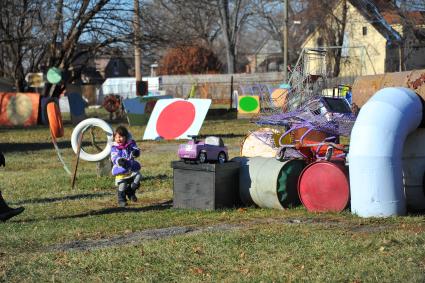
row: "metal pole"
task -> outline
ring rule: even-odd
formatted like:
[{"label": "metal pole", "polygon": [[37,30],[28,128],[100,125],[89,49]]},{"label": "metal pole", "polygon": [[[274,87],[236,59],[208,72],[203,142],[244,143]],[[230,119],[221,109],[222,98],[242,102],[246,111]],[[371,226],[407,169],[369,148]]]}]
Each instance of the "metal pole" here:
[{"label": "metal pole", "polygon": [[288,72],[287,68],[288,64],[288,0],[284,0],[284,12],[283,31],[283,43],[284,59],[284,78],[285,82],[288,82]]},{"label": "metal pole", "polygon": [[141,60],[140,39],[140,32],[141,34],[140,28],[139,7],[139,0],[134,0],[134,18],[133,29],[134,35],[135,65],[136,90],[136,94],[139,96],[141,95],[140,90],[142,80],[141,71]]}]

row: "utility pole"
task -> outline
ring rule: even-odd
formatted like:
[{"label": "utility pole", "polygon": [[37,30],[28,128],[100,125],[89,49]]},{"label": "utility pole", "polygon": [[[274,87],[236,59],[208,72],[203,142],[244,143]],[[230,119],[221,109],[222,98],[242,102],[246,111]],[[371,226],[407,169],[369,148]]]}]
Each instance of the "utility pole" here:
[{"label": "utility pole", "polygon": [[283,47],[284,71],[284,78],[285,82],[288,82],[288,67],[287,69],[288,63],[288,0],[284,0],[284,18],[282,31],[283,33]]},{"label": "utility pole", "polygon": [[139,7],[139,0],[134,0],[134,14],[133,29],[134,35],[135,65],[136,90],[136,95],[139,96],[145,94],[141,92],[142,83],[141,68],[141,60],[140,39],[140,28]]}]

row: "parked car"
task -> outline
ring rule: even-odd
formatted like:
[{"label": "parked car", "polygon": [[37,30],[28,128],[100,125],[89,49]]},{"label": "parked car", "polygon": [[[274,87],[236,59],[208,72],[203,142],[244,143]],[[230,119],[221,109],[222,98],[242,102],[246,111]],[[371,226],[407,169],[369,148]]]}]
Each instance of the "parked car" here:
[{"label": "parked car", "polygon": [[228,159],[228,150],[223,141],[220,137],[210,136],[206,137],[204,141],[199,140],[197,136],[188,136],[193,138],[185,144],[179,145],[178,154],[179,158],[184,161],[188,162],[192,161],[201,163],[212,162],[225,163]]}]

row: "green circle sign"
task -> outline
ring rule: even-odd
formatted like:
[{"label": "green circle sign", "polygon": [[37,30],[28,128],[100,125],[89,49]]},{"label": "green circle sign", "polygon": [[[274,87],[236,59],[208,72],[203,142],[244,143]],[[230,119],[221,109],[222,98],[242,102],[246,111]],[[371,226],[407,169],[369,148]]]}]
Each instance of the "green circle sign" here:
[{"label": "green circle sign", "polygon": [[240,109],[246,112],[251,112],[258,108],[259,105],[258,100],[251,96],[244,96],[246,97],[242,97],[239,101],[239,105]]},{"label": "green circle sign", "polygon": [[62,73],[61,69],[60,69],[56,67],[53,67],[49,69],[47,73],[47,79],[49,83],[54,84],[58,84],[62,79]]}]

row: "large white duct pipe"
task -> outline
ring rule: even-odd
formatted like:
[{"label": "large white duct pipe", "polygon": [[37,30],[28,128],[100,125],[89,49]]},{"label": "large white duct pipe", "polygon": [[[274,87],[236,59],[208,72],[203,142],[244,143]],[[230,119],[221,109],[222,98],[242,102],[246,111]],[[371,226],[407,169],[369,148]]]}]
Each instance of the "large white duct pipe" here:
[{"label": "large white duct pipe", "polygon": [[406,203],[403,190],[402,175],[402,157],[403,145],[408,134],[413,131],[420,125],[422,118],[422,104],[418,95],[410,89],[400,87],[396,88],[391,87],[382,89],[375,93],[362,108],[351,132],[349,159],[350,192],[351,196],[351,211],[362,217],[384,217],[396,215],[404,215],[406,211]]}]

